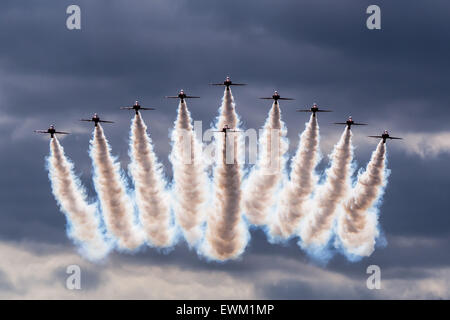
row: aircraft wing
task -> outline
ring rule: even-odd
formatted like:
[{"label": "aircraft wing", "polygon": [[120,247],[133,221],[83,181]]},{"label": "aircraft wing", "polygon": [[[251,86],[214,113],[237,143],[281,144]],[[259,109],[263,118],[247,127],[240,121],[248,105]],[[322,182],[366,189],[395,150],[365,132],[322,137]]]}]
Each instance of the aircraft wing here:
[{"label": "aircraft wing", "polygon": [[[211,83],[208,85],[217,86],[226,86],[226,84],[222,83]],[[239,86],[243,86],[248,84],[240,83],[232,83],[228,85],[230,85],[235,86],[233,85]]]},{"label": "aircraft wing", "polygon": [[272,100],[274,98],[272,97],[262,97],[258,99]]},{"label": "aircraft wing", "polygon": [[99,120],[99,122],[106,123],[115,123],[113,121]]},{"label": "aircraft wing", "polygon": [[404,138],[394,137],[389,137],[389,139],[402,139]]},{"label": "aircraft wing", "polygon": [[324,110],[320,109],[315,112],[333,112],[330,110]]},{"label": "aircraft wing", "polygon": [[334,124],[341,125],[345,125],[348,123],[342,122],[338,123],[334,123]]},{"label": "aircraft wing", "polygon": [[155,108],[147,107],[142,107],[139,109],[146,110],[157,110]]},{"label": "aircraft wing", "polygon": [[201,98],[198,96],[187,96],[184,98]]},{"label": "aircraft wing", "polygon": [[122,107],[119,109],[126,110],[131,110],[135,108],[131,107]]},{"label": "aircraft wing", "polygon": [[94,120],[88,119],[80,119],[80,121],[92,122]]},{"label": "aircraft wing", "polygon": [[313,112],[309,109],[298,109],[295,111],[300,112]]},{"label": "aircraft wing", "polygon": [[369,137],[376,138],[380,138],[380,139],[384,137],[381,136],[367,136]]},{"label": "aircraft wing", "polygon": [[177,99],[180,97],[176,96],[167,96],[164,98],[173,98]]},{"label": "aircraft wing", "polygon": [[48,131],[46,130],[34,130],[35,133],[48,133]]},{"label": "aircraft wing", "polygon": [[62,134],[71,134],[68,132],[56,131],[53,133]]},{"label": "aircraft wing", "polygon": [[355,122],[351,125],[367,125],[369,124],[361,123],[355,123]]},{"label": "aircraft wing", "polygon": [[278,98],[278,100],[296,100],[293,98]]}]

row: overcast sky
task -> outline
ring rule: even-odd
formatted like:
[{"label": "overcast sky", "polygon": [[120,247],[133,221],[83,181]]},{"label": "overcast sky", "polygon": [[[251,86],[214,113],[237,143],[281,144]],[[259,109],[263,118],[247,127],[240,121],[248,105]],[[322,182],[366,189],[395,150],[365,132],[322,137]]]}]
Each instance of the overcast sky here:
[{"label": "overcast sky", "polygon": [[[33,1],[1,0],[0,5],[0,169],[0,298],[80,298],[282,298],[450,298],[450,201],[448,196],[450,189],[450,89],[449,1],[377,1],[349,0],[215,1],[159,0]],[[365,166],[377,141],[364,137],[389,129],[392,134],[407,139],[388,143],[388,165],[391,173],[381,209],[380,222],[387,243],[367,258],[353,264],[338,254],[325,265],[316,263],[292,241],[287,246],[269,245],[262,230],[255,230],[246,253],[237,261],[221,264],[205,262],[181,243],[170,254],[161,254],[150,249],[135,255],[113,253],[103,264],[92,264],[80,258],[65,232],[66,222],[51,193],[45,163],[49,150],[48,137],[33,135],[33,129],[46,129],[50,124],[74,133],[61,141],[91,196],[95,198],[88,149],[92,127],[76,121],[95,112],[117,124],[104,128],[114,155],[118,156],[124,170],[128,163],[128,139],[131,114],[118,108],[138,100],[145,106],[155,106],[157,110],[143,114],[155,144],[155,149],[169,177],[169,133],[175,119],[177,101],[163,99],[181,89],[203,98],[187,102],[193,117],[208,128],[216,117],[224,89],[207,86],[211,82],[222,81],[229,74],[234,81],[249,83],[246,87],[233,88],[237,110],[247,128],[261,128],[271,104],[257,99],[276,90],[297,100],[281,104],[283,118],[287,124],[291,155],[308,118],[294,110],[317,102],[335,111],[319,118],[322,154],[328,155],[343,129],[329,124],[352,115],[355,120],[371,124],[354,130],[355,156],[359,167]],[[80,264],[86,275],[86,285],[79,293],[64,289],[66,265]],[[382,272],[382,290],[366,289],[366,267],[372,264],[380,265]],[[81,7],[82,30],[69,31],[66,27],[66,9],[72,3]],[[367,30],[365,10],[372,3],[381,7],[381,30]],[[326,156],[321,166],[327,166]]]}]

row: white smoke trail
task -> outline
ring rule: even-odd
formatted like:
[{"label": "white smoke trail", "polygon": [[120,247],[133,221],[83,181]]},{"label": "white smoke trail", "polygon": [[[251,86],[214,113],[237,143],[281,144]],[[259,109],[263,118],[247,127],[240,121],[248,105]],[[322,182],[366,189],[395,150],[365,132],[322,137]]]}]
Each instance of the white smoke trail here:
[{"label": "white smoke trail", "polygon": [[209,247],[207,250],[209,256],[219,260],[225,260],[236,257],[242,253],[247,242],[246,230],[241,217],[241,192],[240,188],[241,180],[241,176],[239,166],[235,160],[235,164],[226,164],[226,152],[227,144],[226,140],[231,141],[228,145],[234,142],[227,135],[227,139],[219,138],[223,144],[223,151],[220,163],[216,167],[214,172],[215,186],[215,196],[214,211],[209,214],[206,235]]},{"label": "white smoke trail", "polygon": [[177,222],[181,226],[184,235],[189,245],[193,246],[197,244],[203,235],[202,225],[205,221],[205,216],[204,212],[208,189],[208,182],[203,162],[201,157],[202,153],[202,145],[194,135],[190,113],[185,102],[180,102],[178,109],[178,113],[172,134],[173,149],[170,158],[173,166],[175,209],[175,214]]},{"label": "white smoke trail", "polygon": [[233,129],[237,128],[240,124],[239,118],[237,114],[236,114],[234,101],[230,88],[229,90],[225,89],[222,104],[220,110],[219,109],[220,114],[218,118],[217,127],[216,129],[220,130],[226,125]]},{"label": "white smoke trail", "polygon": [[300,228],[300,234],[303,246],[308,247],[321,247],[326,245],[329,241],[338,206],[347,196],[350,188],[351,183],[350,178],[351,178],[353,151],[351,143],[352,132],[347,126],[339,141],[335,147],[331,156],[331,167],[326,170],[326,180],[324,185],[318,187],[314,200],[314,208],[307,216]]},{"label": "white smoke trail", "polygon": [[278,103],[273,103],[263,129],[260,141],[260,153],[258,158],[258,162],[250,174],[246,182],[243,205],[247,217],[252,224],[259,225],[267,224],[267,220],[269,215],[269,211],[276,201],[275,195],[281,181],[286,160],[284,156],[288,148],[288,144],[286,140],[286,130],[284,122],[281,119],[281,111]]},{"label": "white smoke trail", "polygon": [[[206,239],[204,251],[209,257],[220,260],[225,260],[238,257],[244,250],[248,240],[248,232],[241,215],[241,177],[242,175],[240,166],[237,162],[238,155],[232,154],[233,162],[229,164],[230,154],[227,155],[227,149],[231,148],[234,152],[238,153],[242,143],[236,136],[236,133],[229,132],[227,135],[220,133],[220,138],[216,140],[222,146],[214,172],[214,208],[208,215],[207,222]],[[218,120],[218,129],[222,129],[226,125],[233,129],[239,127],[239,119],[235,111],[235,107],[231,91],[226,88]]]},{"label": "white smoke trail", "polygon": [[135,224],[133,203],[127,193],[120,172],[120,166],[110,154],[110,147],[101,127],[99,123],[95,128],[93,139],[91,140],[90,155],[93,161],[95,175],[94,180],[97,193],[99,197],[105,223],[108,231],[118,239],[118,247],[121,249],[133,250],[140,246],[143,242],[143,234],[140,228]]},{"label": "white smoke trail", "polygon": [[387,182],[385,169],[386,155],[386,145],[381,140],[376,149],[373,153],[370,161],[364,173],[360,175],[350,198],[345,201],[343,205],[344,212],[340,217],[338,221],[338,235],[347,252],[361,256],[370,256],[374,250],[375,241],[379,233],[377,226],[378,224],[377,215],[375,210],[370,210],[377,202],[377,201],[382,194]]},{"label": "white smoke trail", "polygon": [[308,210],[308,199],[310,198],[318,179],[313,171],[320,159],[319,150],[319,127],[317,122],[317,118],[311,115],[309,122],[306,124],[305,129],[301,135],[297,151],[292,161],[290,179],[287,183],[282,193],[278,213],[270,227],[271,236],[287,238],[295,234],[301,220],[306,214]]},{"label": "white smoke trail", "polygon": [[130,154],[132,161],[130,165],[130,171],[134,182],[137,207],[138,207],[140,220],[148,241],[154,246],[163,248],[172,246],[174,241],[174,231],[171,222],[171,215],[168,196],[165,190],[165,185],[163,177],[162,166],[158,161],[154,153],[152,143],[150,138],[147,134],[147,128],[139,112],[134,118],[132,123],[130,143]]},{"label": "white smoke trail", "polygon": [[110,246],[105,241],[100,226],[100,218],[97,212],[95,204],[88,204],[86,197],[85,191],[74,172],[73,165],[65,156],[63,148],[56,137],[51,139],[50,144],[50,155],[47,160],[51,184],[53,193],[62,211],[66,216],[69,227],[68,231],[69,235],[77,244],[81,246],[81,254],[92,260],[98,260],[104,258],[110,250]]}]

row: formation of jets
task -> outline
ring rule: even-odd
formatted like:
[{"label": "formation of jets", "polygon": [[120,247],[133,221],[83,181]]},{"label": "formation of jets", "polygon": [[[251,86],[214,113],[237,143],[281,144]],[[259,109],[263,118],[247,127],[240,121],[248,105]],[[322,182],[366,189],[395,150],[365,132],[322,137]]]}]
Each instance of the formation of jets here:
[{"label": "formation of jets", "polygon": [[[309,109],[297,109],[296,112],[311,112],[314,118],[317,112],[332,112],[332,110],[321,109],[315,102]],[[135,101],[134,105],[122,107],[119,109],[128,110],[134,110],[137,115],[140,110],[155,110],[155,108],[141,106],[138,101]],[[227,91],[231,86],[243,86],[247,84],[243,83],[233,83],[228,75],[223,83],[210,83],[210,85],[217,86],[225,86]],[[56,131],[55,126],[51,125],[47,130],[35,130],[36,133],[50,134],[53,139],[55,134],[68,134],[70,132]],[[180,99],[181,103],[184,103],[185,99],[200,98],[199,96],[191,96],[186,94],[182,88],[177,96],[166,96],[166,98]],[[279,93],[276,90],[271,97],[262,97],[259,99],[270,100],[274,100],[274,104],[278,104],[278,100],[296,100],[292,98],[281,97]],[[96,112],[91,119],[82,119],[79,121],[92,122],[97,127],[99,123],[114,123],[113,121],[103,120],[102,121]],[[368,125],[365,123],[355,123],[350,115],[346,122],[336,122],[333,124],[342,125],[346,125],[351,130],[351,126]],[[388,138],[389,139],[393,140],[402,138],[390,136],[386,129],[382,134],[377,136],[369,136],[367,137],[382,139],[384,144]],[[229,132],[240,132],[231,128],[227,124],[220,130],[214,132],[223,132],[225,135]]]}]

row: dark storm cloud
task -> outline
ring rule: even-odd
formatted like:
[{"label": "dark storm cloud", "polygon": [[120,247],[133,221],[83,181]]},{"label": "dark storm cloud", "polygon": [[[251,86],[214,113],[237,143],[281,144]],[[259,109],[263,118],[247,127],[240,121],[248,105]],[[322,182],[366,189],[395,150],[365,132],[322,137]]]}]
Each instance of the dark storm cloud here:
[{"label": "dark storm cloud", "polygon": [[[219,81],[228,74],[238,81],[249,82],[249,86],[234,90],[238,111],[247,126],[257,128],[263,124],[269,105],[255,99],[277,88],[283,95],[296,97],[296,102],[282,104],[283,116],[288,125],[291,153],[296,147],[298,132],[303,129],[306,118],[294,112],[294,108],[315,102],[334,108],[334,114],[320,117],[321,132],[335,143],[341,130],[328,124],[351,114],[372,126],[354,131],[356,135],[375,134],[386,127],[398,132],[412,131],[430,132],[448,129],[450,95],[446,87],[449,82],[450,27],[447,22],[448,2],[435,0],[432,5],[422,1],[378,1],[382,11],[382,30],[370,31],[365,28],[367,1],[229,1],[222,3],[207,1],[75,1],[82,9],[82,31],[68,31],[65,27],[65,9],[73,1],[2,1],[0,5],[0,138],[2,178],[0,182],[0,239],[70,244],[65,235],[65,218],[58,210],[50,191],[44,159],[48,152],[48,141],[32,135],[32,129],[43,129],[54,122],[58,128],[77,132],[61,141],[92,198],[91,164],[87,151],[92,128],[76,121],[95,112],[118,123],[104,129],[125,170],[128,160],[129,114],[118,110],[120,106],[139,100],[158,109],[143,115],[154,141],[156,152],[171,175],[167,155],[170,150],[168,134],[175,118],[176,103],[162,98],[183,88],[203,98],[188,104],[195,120],[203,120],[206,129],[216,115],[223,90],[207,87],[208,82]],[[389,167],[392,171],[381,212],[381,227],[387,235],[388,244],[360,263],[350,263],[338,254],[326,268],[364,280],[367,264],[379,264],[392,277],[409,277],[395,268],[449,266],[450,262],[448,251],[450,222],[447,197],[449,186],[448,156],[424,159],[405,154],[392,143],[389,147]],[[180,243],[172,254],[162,255],[148,248],[144,253],[125,257],[136,264],[175,264],[194,269],[221,270],[245,277],[255,270],[266,270],[256,260],[244,257],[239,261],[224,264],[206,263]],[[247,254],[269,254],[309,262],[293,240],[288,246],[269,245],[261,231],[254,231]],[[317,292],[303,282],[283,283],[267,289],[271,297],[319,297]],[[364,167],[375,144],[366,143],[357,148],[358,164]],[[412,271],[410,277],[420,277],[422,271]],[[431,239],[428,244],[413,239]],[[405,247],[408,239],[417,244]]]},{"label": "dark storm cloud", "polygon": [[[430,98],[442,100],[449,98],[442,91],[447,74],[439,71],[448,66],[449,45],[445,40],[450,33],[443,14],[448,5],[441,1],[425,8],[423,2],[415,1],[406,4],[382,2],[383,30],[371,32],[365,28],[365,9],[370,2],[343,1],[338,4],[333,2],[289,1],[276,5],[266,1],[230,2],[223,6],[202,1],[188,2],[155,2],[151,4],[117,1],[79,2],[83,16],[83,27],[82,31],[68,32],[64,26],[64,11],[66,3],[43,2],[30,4],[24,3],[19,5],[8,2],[2,13],[2,31],[14,24],[15,36],[5,32],[0,40],[7,45],[2,58],[4,69],[29,75],[30,88],[36,88],[33,82],[38,80],[45,89],[45,81],[58,88],[56,96],[46,92],[40,111],[54,110],[56,101],[62,101],[69,107],[94,106],[93,100],[101,99],[105,106],[125,100],[123,92],[129,91],[128,96],[150,94],[155,98],[165,94],[156,92],[174,90],[185,84],[205,90],[204,85],[230,71],[235,77],[243,77],[256,86],[274,85],[300,91],[306,104],[315,97],[327,104],[334,103],[341,111],[353,110],[361,105],[373,116],[387,109],[390,101],[397,108],[418,99],[422,107],[430,106]],[[22,83],[10,85],[11,91],[23,89]],[[403,125],[412,124],[409,116]],[[61,100],[56,99],[59,95],[68,97]],[[413,106],[423,113],[425,108]],[[108,90],[120,86],[122,90]],[[32,74],[40,76],[33,80]],[[434,110],[440,110],[438,103]]]}]

